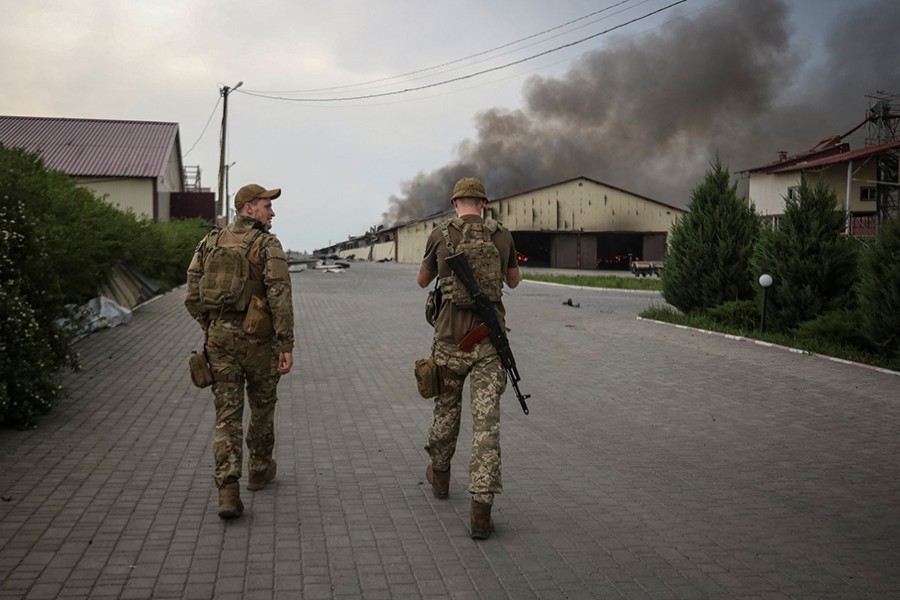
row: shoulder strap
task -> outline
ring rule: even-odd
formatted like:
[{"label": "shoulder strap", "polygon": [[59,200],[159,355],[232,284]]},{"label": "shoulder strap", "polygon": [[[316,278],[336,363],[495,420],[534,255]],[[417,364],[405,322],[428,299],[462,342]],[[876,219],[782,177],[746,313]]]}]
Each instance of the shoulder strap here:
[{"label": "shoulder strap", "polygon": [[453,220],[446,220],[441,224],[441,229],[449,254],[452,255],[455,253],[455,247],[451,241],[449,235],[449,227],[452,221]]},{"label": "shoulder strap", "polygon": [[250,230],[244,237],[241,246],[241,248],[245,256],[249,253],[249,249],[253,242],[262,232],[255,228]]},{"label": "shoulder strap", "polygon": [[206,241],[207,240],[206,246],[209,250],[209,248],[214,248],[218,245],[219,237],[222,229],[215,229],[207,235]]}]

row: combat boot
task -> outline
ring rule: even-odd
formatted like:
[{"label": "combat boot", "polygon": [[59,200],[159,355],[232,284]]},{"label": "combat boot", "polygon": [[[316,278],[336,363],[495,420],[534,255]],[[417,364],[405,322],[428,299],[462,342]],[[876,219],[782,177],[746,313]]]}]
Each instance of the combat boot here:
[{"label": "combat boot", "polygon": [[223,486],[218,489],[218,497],[219,501],[218,508],[218,516],[223,519],[233,519],[241,516],[244,508],[240,497],[240,488],[238,480],[221,485]]},{"label": "combat boot", "polygon": [[449,467],[446,471],[436,471],[430,463],[426,471],[426,479],[432,486],[433,495],[437,498],[442,499],[447,498],[449,494],[450,471]]},{"label": "combat boot", "polygon": [[261,490],[266,487],[266,484],[275,478],[277,471],[277,466],[274,458],[263,472],[251,473],[247,485],[247,489],[251,491],[256,491]]},{"label": "combat boot", "polygon": [[470,513],[471,539],[482,540],[489,538],[494,529],[491,514],[492,505],[480,503],[473,499],[471,503]]}]

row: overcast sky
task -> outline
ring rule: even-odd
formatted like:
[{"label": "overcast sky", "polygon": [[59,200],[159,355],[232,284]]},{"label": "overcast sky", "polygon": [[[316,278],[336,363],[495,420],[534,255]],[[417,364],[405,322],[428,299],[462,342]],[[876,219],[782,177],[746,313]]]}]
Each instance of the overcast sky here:
[{"label": "overcast sky", "polygon": [[[848,130],[864,117],[868,95],[880,89],[900,93],[897,25],[900,21],[900,2],[889,0],[688,0],[668,9],[676,0],[371,1],[101,0],[0,0],[0,114],[178,122],[185,165],[200,165],[204,186],[217,189],[221,111],[219,88],[244,82],[229,98],[227,150],[232,194],[245,182],[283,188],[272,229],[291,250],[312,250],[360,233],[384,221],[418,217],[445,205],[454,178],[465,173],[485,179],[490,197],[500,197],[581,174],[675,205],[685,205],[691,188],[717,153],[735,171],[771,161],[779,149],[799,153],[822,138]],[[416,91],[356,100],[308,101],[395,92],[464,77],[459,81]],[[264,98],[243,92],[256,92],[297,101]],[[552,49],[595,36],[557,52]]]}]

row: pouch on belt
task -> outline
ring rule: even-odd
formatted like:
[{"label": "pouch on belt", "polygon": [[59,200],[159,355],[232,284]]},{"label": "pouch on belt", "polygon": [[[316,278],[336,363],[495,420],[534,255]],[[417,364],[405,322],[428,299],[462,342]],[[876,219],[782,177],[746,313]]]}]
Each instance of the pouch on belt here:
[{"label": "pouch on belt", "polygon": [[201,389],[212,385],[213,381],[213,376],[207,358],[205,351],[192,351],[189,360],[189,371],[193,385]]},{"label": "pouch on belt", "polygon": [[416,361],[414,370],[416,379],[417,389],[419,393],[423,398],[428,399],[436,397],[441,393],[440,374],[440,368],[431,356]]}]

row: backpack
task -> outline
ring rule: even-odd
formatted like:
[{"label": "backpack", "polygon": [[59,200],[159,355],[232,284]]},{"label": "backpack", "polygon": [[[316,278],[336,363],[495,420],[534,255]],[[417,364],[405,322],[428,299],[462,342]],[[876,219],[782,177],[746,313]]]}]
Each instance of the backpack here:
[{"label": "backpack", "polygon": [[220,315],[224,313],[246,312],[251,294],[250,275],[250,265],[247,257],[251,245],[261,232],[255,229],[246,234],[240,246],[226,247],[219,245],[219,231],[212,232],[207,239],[207,249],[203,264],[203,272],[199,285],[200,301],[202,310]]},{"label": "backpack", "polygon": [[[457,217],[450,220],[442,225],[442,232],[450,254],[461,252],[465,253],[479,289],[493,302],[500,301],[503,282],[503,273],[500,254],[498,249],[492,240],[492,236],[501,225],[493,219],[487,219],[482,223],[469,223]],[[462,282],[451,272],[450,276],[441,279],[440,286],[441,292],[460,308],[472,307],[472,299]],[[461,239],[458,245],[454,246],[449,238],[449,229],[452,226],[461,232]]]}]

